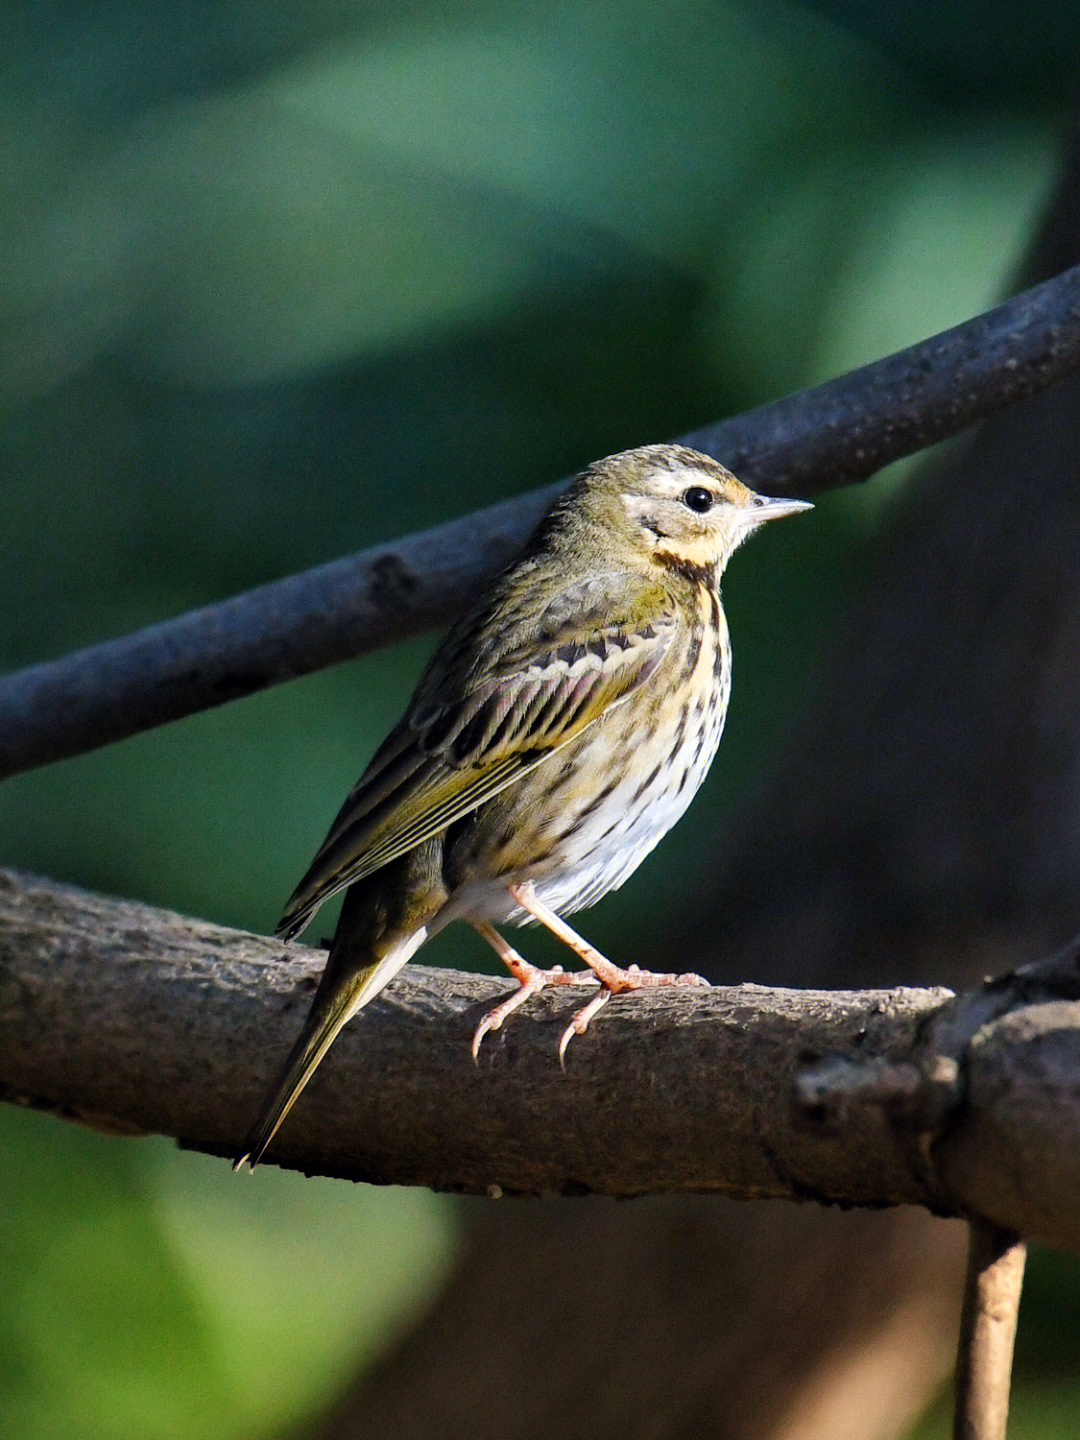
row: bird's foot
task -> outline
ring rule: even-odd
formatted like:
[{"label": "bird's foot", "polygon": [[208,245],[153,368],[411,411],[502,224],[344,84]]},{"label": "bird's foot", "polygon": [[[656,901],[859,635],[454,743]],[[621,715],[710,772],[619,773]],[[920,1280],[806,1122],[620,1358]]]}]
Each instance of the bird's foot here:
[{"label": "bird's foot", "polygon": [[560,1062],[564,1069],[566,1048],[575,1034],[583,1034],[591,1021],[612,995],[631,990],[675,985],[708,986],[709,982],[699,975],[689,972],[681,974],[652,972],[641,969],[635,965],[625,969],[612,963],[539,899],[531,882],[526,881],[508,886],[512,898],[584,960],[604,988],[584,1008],[575,1014],[560,1041],[558,1051]]},{"label": "bird's foot", "polygon": [[709,986],[709,981],[694,973],[664,973],[642,970],[636,965],[624,968],[615,965],[581,937],[537,898],[531,884],[509,886],[512,897],[580,956],[590,968],[586,971],[566,973],[560,965],[545,971],[527,961],[487,922],[472,920],[474,927],[496,951],[519,984],[518,990],[484,1017],[473,1037],[472,1056],[477,1061],[481,1043],[486,1034],[501,1027],[508,1016],[541,990],[552,985],[572,985],[599,984],[600,988],[587,1004],[575,1013],[561,1036],[557,1052],[561,1068],[565,1069],[566,1050],[573,1036],[584,1034],[591,1022],[613,995],[628,991],[665,986]]},{"label": "bird's foot", "polygon": [[[541,971],[540,966],[532,965],[503,941],[504,949],[498,950],[505,966],[517,982],[518,987],[511,996],[489,1011],[477,1026],[477,1031],[472,1039],[472,1058],[480,1061],[480,1045],[488,1031],[498,1030],[509,1015],[513,1015],[526,1001],[550,985],[597,985],[596,976],[589,971],[577,971],[567,974],[560,964],[549,971]],[[602,991],[605,1000],[608,992]]]},{"label": "bird's foot", "polygon": [[676,973],[652,972],[633,965],[624,969],[616,965],[601,956],[602,965],[592,964],[592,971],[611,995],[633,990],[666,986],[691,986],[710,987],[710,982],[701,975],[692,972]]},{"label": "bird's foot", "polygon": [[703,976],[690,972],[678,974],[646,971],[634,965],[624,969],[615,965],[594,951],[595,960],[590,961],[592,971],[603,988],[590,1002],[573,1016],[559,1043],[558,1054],[561,1067],[565,1070],[565,1054],[571,1039],[576,1035],[584,1034],[592,1020],[613,995],[633,990],[666,986],[710,986]]}]

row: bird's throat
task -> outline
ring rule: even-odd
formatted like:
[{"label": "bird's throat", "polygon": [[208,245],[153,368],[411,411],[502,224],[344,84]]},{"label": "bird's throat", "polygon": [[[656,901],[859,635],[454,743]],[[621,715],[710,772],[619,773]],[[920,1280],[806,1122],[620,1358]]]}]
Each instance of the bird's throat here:
[{"label": "bird's throat", "polygon": [[715,561],[708,562],[697,559],[690,555],[673,550],[657,548],[653,553],[656,561],[669,571],[677,574],[713,592],[718,590],[718,568]]}]

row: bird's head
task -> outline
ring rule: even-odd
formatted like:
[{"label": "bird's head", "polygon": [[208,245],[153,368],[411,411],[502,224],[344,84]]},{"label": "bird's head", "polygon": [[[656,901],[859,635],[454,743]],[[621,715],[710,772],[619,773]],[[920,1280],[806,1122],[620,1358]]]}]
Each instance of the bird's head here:
[{"label": "bird's head", "polygon": [[761,524],[812,508],[808,501],[768,498],[751,490],[714,459],[683,446],[662,444],[627,451],[594,463],[578,481],[580,501],[634,552],[648,561],[715,583],[735,549]]}]

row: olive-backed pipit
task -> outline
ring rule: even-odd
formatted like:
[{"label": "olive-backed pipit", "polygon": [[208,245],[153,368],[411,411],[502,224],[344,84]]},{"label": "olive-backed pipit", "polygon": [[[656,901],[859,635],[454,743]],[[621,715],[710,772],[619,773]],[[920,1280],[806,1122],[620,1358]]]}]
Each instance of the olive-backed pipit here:
[{"label": "olive-backed pipit", "polygon": [[[286,908],[277,932],[287,940],[302,931],[326,898],[348,890],[329,955],[308,1019],[246,1144],[244,1158],[255,1164],[343,1025],[386,986],[426,939],[457,918],[469,921],[505,961],[520,988],[482,1021],[473,1041],[474,1057],[484,1035],[545,984],[599,983],[599,990],[563,1033],[559,1056],[613,993],[646,986],[705,983],[693,975],[661,975],[612,965],[559,918],[591,904],[624,882],[685,810],[704,779],[721,737],[729,695],[731,653],[718,582],[731,553],[761,523],[809,508],[806,502],[757,496],[714,460],[684,447],[656,444],[613,456],[591,465],[557,500],[523,551],[449,633],[428,665],[404,716],[371,760]],[[498,922],[545,924],[586,962],[587,972],[541,971],[519,956],[493,927]]]}]

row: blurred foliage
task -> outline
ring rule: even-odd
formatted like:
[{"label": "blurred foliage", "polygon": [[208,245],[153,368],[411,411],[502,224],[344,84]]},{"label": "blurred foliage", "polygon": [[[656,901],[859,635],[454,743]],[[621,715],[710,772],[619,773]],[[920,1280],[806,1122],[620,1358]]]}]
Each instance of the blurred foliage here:
[{"label": "blurred foliage", "polygon": [[0,1140],[5,1158],[0,1215],[0,1248],[5,1284],[0,1294],[0,1431],[7,1436],[156,1437],[167,1440],[267,1433],[305,1414],[411,1314],[444,1272],[453,1250],[451,1217],[434,1196],[422,1191],[377,1191],[279,1173],[242,1193],[227,1166],[156,1141],[140,1143],[113,1141],[6,1107],[0,1115]]},{"label": "blurred foliage", "polygon": [[[0,11],[0,451],[5,561],[0,581],[0,666],[27,664],[550,479],[605,451],[664,437],[868,359],[978,311],[1005,287],[1053,172],[1054,130],[1076,74],[1076,5],[967,7],[759,3],[581,4],[579,0],[284,4],[229,0],[162,7],[22,1]],[[106,1139],[7,1109],[0,1176],[0,1431],[33,1440],[59,1435],[221,1437],[269,1433],[306,1410],[426,1301],[452,1254],[456,1211],[437,1197],[357,1188],[269,1172],[238,1182],[219,1164],[157,1142]],[[417,642],[10,782],[0,793],[0,861],[265,931],[350,783],[401,706],[430,642]],[[691,900],[718,820],[768,767],[861,563],[860,542],[903,470],[857,493],[827,498],[810,521],[758,542],[734,565],[727,596],[738,674],[722,758],[690,817],[623,893],[590,918],[590,935],[630,960],[662,931],[654,895]],[[1072,1433],[1080,1326],[1074,1268],[1039,1264],[1025,1311],[1026,1334],[1069,1335],[1046,1368],[1022,1359],[1015,1434],[1045,1437]],[[467,935],[433,945],[432,959],[487,964]]]}]

